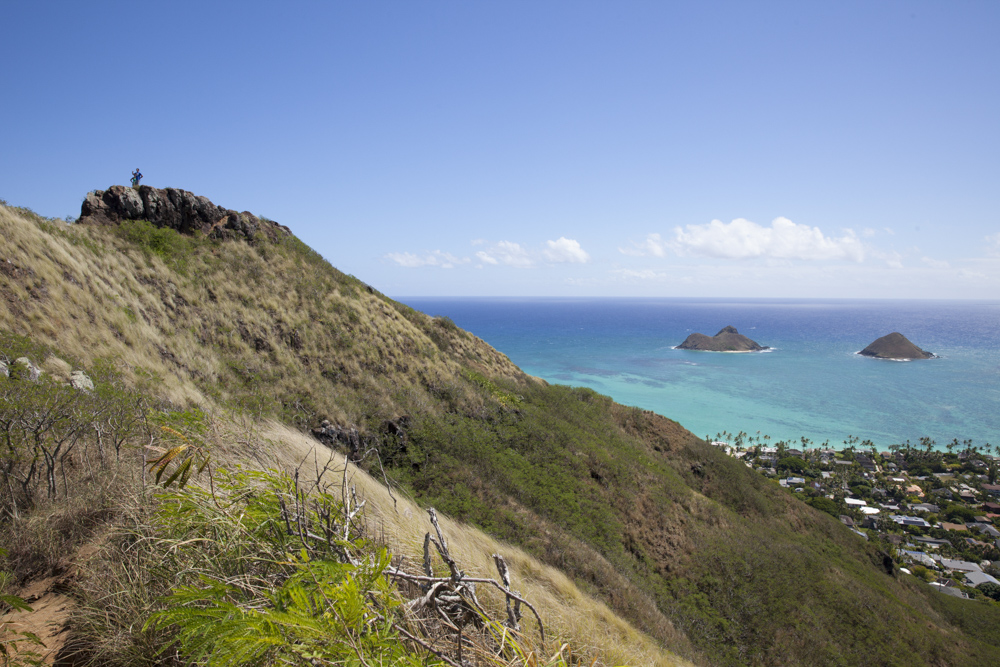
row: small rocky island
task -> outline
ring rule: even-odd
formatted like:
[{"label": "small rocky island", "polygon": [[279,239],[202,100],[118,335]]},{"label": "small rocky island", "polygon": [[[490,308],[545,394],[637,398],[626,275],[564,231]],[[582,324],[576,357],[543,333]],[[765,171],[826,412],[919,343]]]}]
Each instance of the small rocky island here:
[{"label": "small rocky island", "polygon": [[932,353],[922,350],[900,333],[893,332],[876,340],[857,354],[877,358],[899,360],[928,359],[936,356]]},{"label": "small rocky island", "polygon": [[699,333],[690,334],[676,349],[724,352],[751,352],[771,349],[767,346],[762,346],[743,335],[739,334],[736,328],[732,326],[726,326],[712,337]]}]

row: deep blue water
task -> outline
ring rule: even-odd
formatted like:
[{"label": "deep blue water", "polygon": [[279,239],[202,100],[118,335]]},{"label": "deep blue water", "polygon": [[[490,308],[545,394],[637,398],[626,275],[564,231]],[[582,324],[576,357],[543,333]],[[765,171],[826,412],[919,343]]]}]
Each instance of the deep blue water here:
[{"label": "deep blue water", "polygon": [[[804,300],[485,298],[403,298],[399,300],[430,315],[446,315],[502,352],[526,372],[556,383],[589,387],[622,403],[650,409],[676,420],[701,437],[725,431],[769,434],[773,439],[825,441],[837,446],[850,435],[872,440],[879,447],[930,436],[941,446],[954,439],[1000,444],[1000,301],[982,302]],[[692,331],[713,335],[726,325],[734,325],[741,333],[774,350],[764,353],[734,354],[674,350]],[[918,346],[941,357],[925,361],[899,362],[869,359],[854,354],[876,338],[898,330]]]}]

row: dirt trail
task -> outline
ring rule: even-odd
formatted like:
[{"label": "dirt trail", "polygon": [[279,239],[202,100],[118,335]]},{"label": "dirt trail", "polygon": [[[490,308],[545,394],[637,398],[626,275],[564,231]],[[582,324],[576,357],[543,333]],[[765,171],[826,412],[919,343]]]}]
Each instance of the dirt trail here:
[{"label": "dirt trail", "polygon": [[33,651],[42,656],[45,665],[56,665],[56,658],[65,645],[69,636],[69,620],[76,603],[63,593],[69,584],[67,575],[57,577],[49,577],[32,582],[17,593],[32,607],[32,612],[11,612],[0,617],[0,626],[16,632],[31,632],[38,636],[44,644],[44,648],[27,642],[19,644],[20,651]]},{"label": "dirt trail", "polygon": [[32,608],[31,612],[10,612],[0,616],[0,626],[8,631],[35,633],[43,643],[44,648],[27,642],[19,644],[19,651],[32,651],[41,656],[43,664],[66,666],[74,664],[71,656],[65,655],[68,641],[71,636],[71,618],[78,605],[68,594],[72,588],[79,571],[79,566],[97,554],[106,535],[99,535],[78,549],[66,562],[66,566],[56,575],[34,580],[13,593],[25,600]]}]

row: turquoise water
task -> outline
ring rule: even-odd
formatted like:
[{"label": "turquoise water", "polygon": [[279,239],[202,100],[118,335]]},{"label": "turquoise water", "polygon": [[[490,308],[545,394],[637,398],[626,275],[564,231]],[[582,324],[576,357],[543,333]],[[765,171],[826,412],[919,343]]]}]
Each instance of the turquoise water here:
[{"label": "turquoise water", "polygon": [[[930,436],[942,447],[953,439],[971,439],[976,445],[1000,444],[1000,302],[790,300],[401,298],[404,303],[431,315],[445,315],[508,355],[522,370],[552,382],[589,387],[622,403],[655,411],[672,418],[702,437],[724,431],[769,434],[773,439],[827,441],[836,446],[851,435],[871,440],[879,447]],[[726,325],[734,325],[741,333],[774,350],[765,353],[727,354],[672,349],[694,331],[712,335]],[[897,362],[862,358],[855,353],[880,336],[898,330],[918,346],[941,357],[927,361]]]}]

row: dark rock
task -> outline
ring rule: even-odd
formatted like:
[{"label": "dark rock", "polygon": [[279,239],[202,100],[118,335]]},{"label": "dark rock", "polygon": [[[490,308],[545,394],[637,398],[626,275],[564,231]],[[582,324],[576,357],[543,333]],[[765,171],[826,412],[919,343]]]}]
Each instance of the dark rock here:
[{"label": "dark rock", "polygon": [[346,449],[349,460],[356,461],[360,456],[363,444],[361,436],[356,427],[339,427],[325,419],[318,428],[312,428],[313,435],[321,442],[329,447],[334,448]]},{"label": "dark rock", "polygon": [[291,234],[288,228],[272,221],[259,218],[248,212],[237,212],[216,205],[206,198],[187,191],[172,188],[160,189],[144,186],[137,188],[113,186],[107,190],[88,193],[82,205],[78,224],[103,225],[113,225],[125,220],[146,220],[158,227],[168,227],[185,234],[200,232],[215,238],[244,239],[252,242],[261,234],[272,240]]},{"label": "dark rock", "polygon": [[767,346],[762,346],[747,337],[742,335],[732,326],[726,326],[712,337],[699,333],[690,334],[684,342],[677,346],[680,349],[706,351],[733,352],[750,352],[771,349]]},{"label": "dark rock", "polygon": [[924,359],[932,358],[936,355],[919,348],[898,332],[893,332],[876,340],[860,352],[861,355],[878,358],[903,360]]}]

